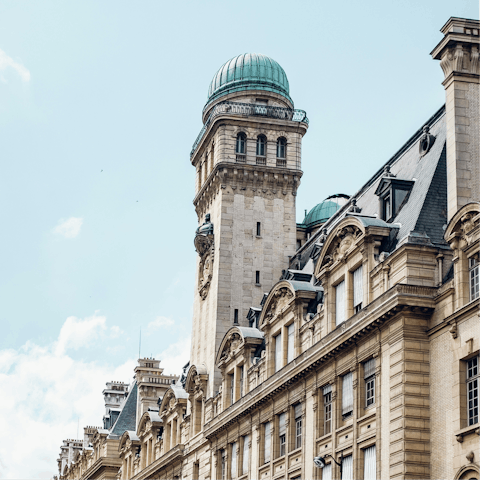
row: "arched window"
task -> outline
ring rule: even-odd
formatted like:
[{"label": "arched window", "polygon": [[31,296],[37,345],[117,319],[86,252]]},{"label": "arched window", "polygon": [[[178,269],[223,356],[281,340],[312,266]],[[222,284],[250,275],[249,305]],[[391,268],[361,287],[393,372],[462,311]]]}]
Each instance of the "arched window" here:
[{"label": "arched window", "polygon": [[277,158],[284,159],[286,158],[286,148],[287,142],[285,138],[284,137],[280,137],[277,141]]},{"label": "arched window", "polygon": [[266,156],[266,137],[263,135],[259,135],[257,139],[256,150],[256,155],[262,157]]},{"label": "arched window", "polygon": [[241,132],[237,135],[236,146],[236,153],[238,154],[245,155],[246,151],[246,137],[245,133]]}]

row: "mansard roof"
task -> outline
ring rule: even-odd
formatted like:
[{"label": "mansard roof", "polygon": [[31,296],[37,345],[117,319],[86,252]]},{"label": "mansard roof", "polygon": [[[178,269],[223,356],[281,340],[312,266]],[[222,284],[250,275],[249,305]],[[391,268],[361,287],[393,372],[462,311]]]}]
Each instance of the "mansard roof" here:
[{"label": "mansard roof", "polygon": [[125,431],[135,431],[136,427],[136,414],[137,392],[137,384],[135,383],[133,387],[129,393],[127,398],[123,406],[122,410],[117,419],[113,427],[109,436],[110,438],[119,437],[123,435]]},{"label": "mansard roof", "polygon": [[[329,235],[339,222],[347,216],[353,215],[365,226],[385,226],[396,227],[385,246],[385,250],[391,252],[400,245],[420,235],[433,245],[448,247],[443,237],[447,219],[446,142],[446,128],[445,105],[426,122],[430,134],[434,136],[435,140],[426,154],[420,149],[422,139],[425,134],[423,126],[404,144],[402,148],[377,171],[366,184],[357,191],[346,204],[333,215],[297,252],[290,264],[301,271],[311,258],[316,263],[318,259],[318,252],[323,246],[322,236]],[[394,217],[385,222],[381,217],[379,198],[376,194],[379,185],[386,178],[385,167],[389,170],[390,178],[401,180],[411,185],[410,193]]]}]

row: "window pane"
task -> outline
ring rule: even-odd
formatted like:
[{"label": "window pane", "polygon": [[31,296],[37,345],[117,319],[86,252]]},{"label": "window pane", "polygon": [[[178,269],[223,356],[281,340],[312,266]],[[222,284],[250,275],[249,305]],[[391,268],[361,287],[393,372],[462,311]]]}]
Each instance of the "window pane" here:
[{"label": "window pane", "polygon": [[283,366],[282,357],[282,335],[280,334],[275,337],[275,371],[276,371],[280,370]]},{"label": "window pane", "polygon": [[347,415],[353,411],[353,375],[351,372],[344,376],[343,377],[342,402],[342,414]]},{"label": "window pane", "polygon": [[268,423],[265,423],[264,431],[265,435],[264,452],[264,462],[266,463],[270,461],[271,440],[271,426],[270,422],[266,422]]},{"label": "window pane", "polygon": [[243,437],[243,455],[242,470],[242,474],[247,474],[248,472],[249,458],[249,435],[247,435]]},{"label": "window pane", "polygon": [[237,476],[237,444],[236,442],[232,444],[232,450],[231,469],[231,478],[236,478]]},{"label": "window pane", "polygon": [[279,435],[284,435],[286,432],[286,427],[285,423],[286,419],[286,415],[287,414],[283,413],[279,415]]},{"label": "window pane", "polygon": [[331,464],[327,464],[322,470],[322,480],[332,480],[332,468]]},{"label": "window pane", "polygon": [[376,446],[374,445],[364,450],[364,480],[376,480]]},{"label": "window pane", "polygon": [[336,317],[336,324],[337,326],[345,320],[345,281],[340,282],[335,288],[335,295],[336,303],[335,307]]},{"label": "window pane", "polygon": [[479,297],[480,293],[480,266],[475,259],[470,259],[470,301],[474,300]]},{"label": "window pane", "polygon": [[353,272],[353,279],[354,299],[354,307],[361,306],[363,299],[363,270],[362,265]]},{"label": "window pane", "polygon": [[342,480],[353,480],[353,459],[352,455],[348,455],[350,456],[344,457],[342,467]]},{"label": "window pane", "polygon": [[296,449],[301,447],[302,445],[302,419],[301,417],[296,419],[295,424],[295,447]]},{"label": "window pane", "polygon": [[288,326],[288,335],[287,356],[287,363],[293,361],[294,357],[294,335],[295,331],[294,327],[294,323],[292,323],[292,324]]}]

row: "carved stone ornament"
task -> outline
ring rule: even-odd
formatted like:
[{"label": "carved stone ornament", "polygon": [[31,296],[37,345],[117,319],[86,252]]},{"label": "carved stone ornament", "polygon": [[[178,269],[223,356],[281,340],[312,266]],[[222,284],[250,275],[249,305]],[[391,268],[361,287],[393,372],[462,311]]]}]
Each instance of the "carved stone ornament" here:
[{"label": "carved stone ornament", "polygon": [[200,257],[198,277],[198,287],[199,293],[202,299],[205,299],[208,293],[213,273],[214,251],[214,242],[213,225],[210,221],[210,214],[205,215],[205,221],[196,231],[194,242],[196,250]]},{"label": "carved stone ornament", "polygon": [[240,345],[242,341],[241,336],[237,333],[233,333],[230,337],[226,342],[224,347],[222,353],[220,360],[226,360]]},{"label": "carved stone ornament", "polygon": [[423,128],[423,133],[419,141],[419,151],[420,157],[424,156],[429,152],[435,141],[435,136],[429,133],[429,127],[430,126],[426,125]]},{"label": "carved stone ornament", "polygon": [[286,307],[293,297],[293,294],[288,288],[284,287],[275,292],[269,306],[269,309],[264,317],[267,322],[273,318],[277,315]]},{"label": "carved stone ornament", "polygon": [[464,234],[466,234],[473,230],[475,226],[474,216],[475,215],[469,212],[462,216],[461,221],[462,223],[461,228]]},{"label": "carved stone ornament", "polygon": [[360,229],[354,226],[348,226],[341,229],[337,234],[337,239],[334,247],[332,252],[333,262],[346,260],[348,254],[354,245],[356,240],[362,233]]}]

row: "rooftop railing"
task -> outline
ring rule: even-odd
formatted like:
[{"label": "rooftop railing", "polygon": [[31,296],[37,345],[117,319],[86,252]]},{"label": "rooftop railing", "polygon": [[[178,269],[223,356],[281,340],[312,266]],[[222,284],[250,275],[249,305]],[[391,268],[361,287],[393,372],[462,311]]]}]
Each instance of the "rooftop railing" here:
[{"label": "rooftop railing", "polygon": [[245,116],[252,116],[285,120],[307,123],[309,122],[305,111],[296,109],[292,109],[251,103],[241,103],[225,101],[216,105],[201,130],[191,150],[190,156],[194,156],[193,155],[208,128],[216,117],[223,114]]}]

